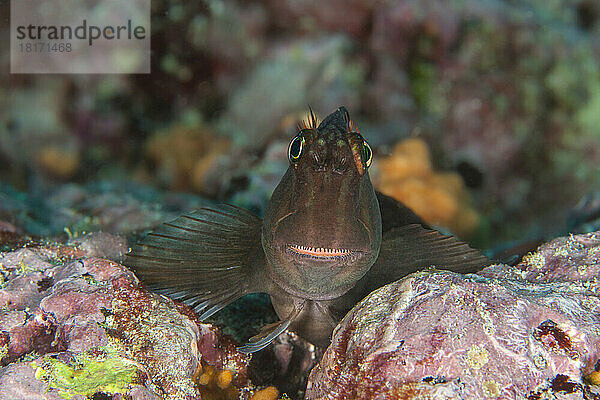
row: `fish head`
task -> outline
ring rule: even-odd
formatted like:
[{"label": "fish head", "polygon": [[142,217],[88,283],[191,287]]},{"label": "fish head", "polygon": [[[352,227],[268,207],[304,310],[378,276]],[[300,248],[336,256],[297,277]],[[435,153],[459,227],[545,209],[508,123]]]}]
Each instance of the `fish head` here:
[{"label": "fish head", "polygon": [[262,233],[262,241],[272,279],[287,292],[296,296],[314,300],[325,300],[339,297],[355,285],[367,272],[377,258],[381,242],[381,217],[378,202],[367,171],[373,155],[370,147],[353,124],[345,107],[340,107],[318,124],[312,110],[310,120],[301,126],[298,134],[291,141],[288,150],[289,168],[274,192],[266,210]]}]

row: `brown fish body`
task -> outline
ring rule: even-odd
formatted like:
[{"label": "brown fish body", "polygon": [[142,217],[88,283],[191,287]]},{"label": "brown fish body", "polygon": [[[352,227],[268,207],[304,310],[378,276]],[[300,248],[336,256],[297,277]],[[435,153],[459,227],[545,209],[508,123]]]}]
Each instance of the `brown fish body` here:
[{"label": "brown fish body", "polygon": [[227,205],[205,208],[183,216],[158,228],[135,247],[127,260],[144,281],[165,293],[194,307],[203,320],[245,294],[267,292],[281,321],[268,327],[240,350],[253,353],[263,348],[288,327],[316,345],[326,345],[335,326],[348,310],[371,291],[415,271],[432,266],[463,272],[472,272],[490,262],[483,255],[455,239],[430,229],[406,207],[392,199],[374,191],[367,172],[373,152],[354,126],[345,107],[341,107],[317,125],[315,115],[291,141],[288,152],[290,166],[272,195],[263,221],[246,210]]}]

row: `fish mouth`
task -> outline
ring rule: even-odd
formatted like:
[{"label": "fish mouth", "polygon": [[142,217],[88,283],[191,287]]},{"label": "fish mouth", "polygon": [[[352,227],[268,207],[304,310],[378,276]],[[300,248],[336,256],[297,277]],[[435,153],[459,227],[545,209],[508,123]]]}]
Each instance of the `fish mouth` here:
[{"label": "fish mouth", "polygon": [[306,246],[294,244],[287,246],[288,252],[298,256],[322,260],[338,260],[358,257],[362,252],[354,250],[339,248],[330,248]]}]

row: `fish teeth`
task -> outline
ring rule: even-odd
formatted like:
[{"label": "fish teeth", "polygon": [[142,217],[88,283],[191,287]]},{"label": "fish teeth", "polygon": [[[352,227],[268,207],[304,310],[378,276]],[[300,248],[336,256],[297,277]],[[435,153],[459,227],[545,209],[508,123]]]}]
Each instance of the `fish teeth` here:
[{"label": "fish teeth", "polygon": [[290,245],[290,248],[295,251],[301,253],[316,256],[326,257],[327,256],[334,256],[347,255],[351,253],[351,251],[347,249],[337,249],[320,247],[316,247],[300,245]]}]

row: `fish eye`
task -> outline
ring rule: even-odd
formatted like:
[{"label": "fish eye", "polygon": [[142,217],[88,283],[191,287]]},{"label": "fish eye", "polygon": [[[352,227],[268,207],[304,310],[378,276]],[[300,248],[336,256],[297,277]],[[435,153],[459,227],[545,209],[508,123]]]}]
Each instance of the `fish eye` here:
[{"label": "fish eye", "polygon": [[304,145],[305,140],[304,139],[301,135],[297,135],[297,136],[293,138],[289,145],[288,150],[288,157],[291,163],[292,162],[296,162],[299,158],[302,152]]},{"label": "fish eye", "polygon": [[372,150],[369,144],[364,140],[363,141],[362,152],[363,152],[362,156],[366,167],[368,168],[371,164],[373,155]]}]

